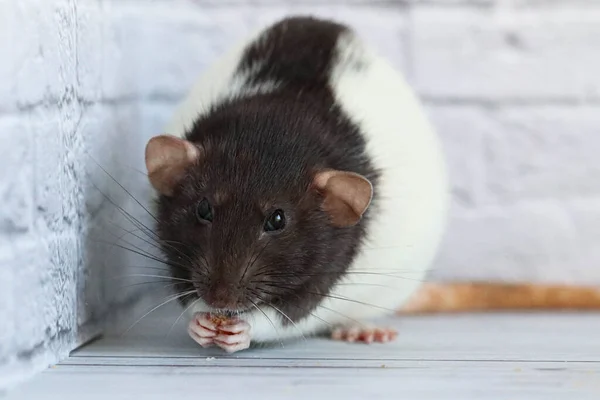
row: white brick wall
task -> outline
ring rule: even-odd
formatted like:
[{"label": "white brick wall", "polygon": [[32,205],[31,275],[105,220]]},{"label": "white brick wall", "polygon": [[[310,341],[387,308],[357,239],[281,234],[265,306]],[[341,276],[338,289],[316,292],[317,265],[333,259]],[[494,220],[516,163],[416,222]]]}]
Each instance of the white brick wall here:
[{"label": "white brick wall", "polygon": [[0,200],[0,318],[0,388],[59,358],[94,331],[106,310],[106,301],[126,297],[115,278],[129,265],[142,265],[144,261],[115,253],[107,259],[106,248],[91,239],[118,232],[108,221],[127,224],[88,182],[87,173],[94,183],[140,217],[144,213],[99,170],[86,151],[140,197],[148,191],[144,178],[132,168],[143,169],[143,144],[150,135],[160,132],[171,111],[201,70],[221,52],[259,26],[287,14],[308,12],[349,22],[398,67],[417,88],[446,146],[454,190],[453,211],[449,230],[433,276],[442,279],[496,279],[600,283],[600,160],[600,32],[600,0],[413,0],[399,1],[339,0],[323,5],[315,0],[222,0],[24,0],[0,2]]},{"label": "white brick wall", "polygon": [[[600,7],[565,6],[573,1],[560,2],[544,1],[499,1],[488,7],[468,7],[442,8],[434,5],[417,7],[411,10],[411,59],[415,85],[423,95],[461,100],[477,100],[530,101],[598,100],[600,96],[600,76],[596,73],[600,68],[600,59],[596,56],[600,35],[598,24],[600,20]],[[593,0],[586,3],[590,5],[598,2]]]},{"label": "white brick wall", "polygon": [[94,158],[140,198],[147,194],[147,184],[137,171],[143,168],[143,148],[147,139],[165,119],[172,103],[161,103],[160,112],[156,112],[154,101],[138,97],[124,98],[104,95],[105,88],[126,86],[108,51],[117,48],[124,53],[130,50],[110,37],[113,32],[102,1],[48,0],[25,0],[18,2],[0,2],[0,200],[0,360],[0,391],[64,356],[76,346],[100,331],[110,301],[120,304],[136,293],[121,288],[131,282],[116,277],[126,274],[126,266],[143,265],[141,261],[98,242],[115,239],[108,231],[121,233],[107,222],[112,219],[125,227],[129,225],[95,189],[92,182],[141,219],[144,213],[95,165]]}]

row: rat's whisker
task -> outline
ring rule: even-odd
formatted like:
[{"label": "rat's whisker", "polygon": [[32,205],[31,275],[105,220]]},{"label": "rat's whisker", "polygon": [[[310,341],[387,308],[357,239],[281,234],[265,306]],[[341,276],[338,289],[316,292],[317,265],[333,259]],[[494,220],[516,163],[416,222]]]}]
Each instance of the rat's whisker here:
[{"label": "rat's whisker", "polygon": [[241,283],[246,275],[247,272],[254,264],[262,254],[270,242],[271,240],[270,238],[265,244],[261,250],[261,251],[257,253],[257,254],[252,261],[248,263],[240,279],[239,283]]},{"label": "rat's whisker", "polygon": [[[136,234],[133,233],[135,232],[143,232],[143,229],[136,226],[135,225],[132,229],[128,229],[109,219],[105,220],[113,226],[127,234],[130,234],[144,241],[146,240]],[[152,237],[147,238],[154,241],[155,242],[157,241]]]},{"label": "rat's whisker", "polygon": [[352,321],[360,326],[365,326],[365,324],[340,312],[330,308],[322,305],[323,304],[321,304],[317,305],[318,308],[322,308],[333,313],[341,316],[351,321]]},{"label": "rat's whisker", "polygon": [[160,256],[154,254],[149,251],[138,246],[123,238],[130,233],[126,232],[119,236],[113,235],[118,238],[116,240],[116,241],[112,243],[115,244],[118,242],[122,242],[132,248],[144,253],[158,258]]},{"label": "rat's whisker", "polygon": [[[253,275],[256,276],[258,276],[265,273],[267,271],[274,266],[278,264],[267,264],[262,267],[256,271],[255,271]],[[250,282],[255,282],[255,280],[251,280]],[[267,276],[270,274],[266,274]],[[263,281],[259,281],[257,282],[261,282]]]},{"label": "rat's whisker", "polygon": [[185,269],[189,269],[189,267],[182,264],[175,263],[166,261],[160,258],[149,253],[145,253],[142,249],[137,250],[126,247],[117,243],[112,243],[99,240],[94,240],[95,242],[103,244],[110,246],[114,246],[149,259],[168,266],[175,267],[179,267]]},{"label": "rat's whisker", "polygon": [[171,272],[170,271],[170,269],[157,266],[158,267],[150,266],[140,266],[130,265],[125,267],[129,268],[133,268],[138,269],[136,268],[143,269],[148,269],[160,271],[167,273]]},{"label": "rat's whisker", "polygon": [[[141,236],[133,232],[140,231],[140,228],[128,230],[120,226],[112,221],[107,221],[110,223],[119,229],[120,229],[125,232],[125,235],[119,237],[120,240],[123,240],[122,237],[128,234],[131,235],[148,244],[159,251],[160,252],[162,252],[162,250],[158,243],[156,243],[156,239],[150,238],[153,242],[144,238]],[[185,254],[181,252],[181,254],[185,255]],[[126,242],[127,243],[131,244],[132,243]]]},{"label": "rat's whisker", "polygon": [[[358,304],[375,308],[391,312],[395,312],[396,310],[389,309],[387,308],[372,304],[356,300],[347,298],[337,295],[327,294],[315,292],[307,291],[306,293],[318,296],[334,299],[351,302]],[[267,281],[262,284],[273,287],[292,290],[295,288],[292,286],[281,284],[276,285],[274,284],[269,284]]]},{"label": "rat's whisker", "polygon": [[143,224],[140,220],[136,218],[130,213],[122,207],[115,202],[111,197],[107,195],[90,179],[91,185],[110,203],[132,224],[140,229],[140,231],[147,235],[148,237],[157,236],[150,228]]},{"label": "rat's whisker", "polygon": [[368,286],[386,288],[394,290],[397,290],[397,288],[392,286],[380,284],[373,283],[355,282],[341,282],[336,284],[336,285],[341,286]]},{"label": "rat's whisker", "polygon": [[88,155],[104,173],[124,191],[150,216],[158,223],[158,219],[139,201],[137,199],[132,193],[128,190],[116,179],[98,162],[96,161],[92,155],[88,153]]},{"label": "rat's whisker", "polygon": [[180,298],[188,295],[195,292],[195,290],[192,290],[185,292],[174,295],[167,300],[152,309],[146,313],[130,326],[122,335],[123,336],[125,335],[143,319],[156,310],[161,307],[171,302]]},{"label": "rat's whisker", "polygon": [[293,320],[287,315],[282,311],[269,302],[266,302],[266,306],[270,307],[287,319],[294,327],[299,333],[303,340],[306,341],[306,337],[303,334],[301,330]]},{"label": "rat's whisker", "polygon": [[249,299],[248,300],[252,305],[252,306],[265,316],[265,317],[275,331],[275,332],[279,338],[280,344],[283,349],[285,347],[282,340],[281,341],[281,336],[278,330],[273,322],[268,316],[256,303]]},{"label": "rat's whisker", "polygon": [[129,275],[124,275],[116,277],[115,278],[139,277],[162,278],[169,279],[169,280],[174,281],[179,281],[189,283],[194,283],[194,281],[187,279],[173,277],[161,275],[143,274],[127,274]]},{"label": "rat's whisker", "polygon": [[132,287],[144,285],[149,284],[165,283],[169,283],[170,284],[164,286],[163,288],[164,288],[178,284],[178,282],[173,283],[169,280],[156,280],[154,281],[150,281],[134,283],[133,284],[125,285],[118,287],[121,289],[127,289]]},{"label": "rat's whisker", "polygon": [[[356,274],[373,275],[394,276],[402,273],[410,273],[412,271],[407,271],[395,269],[390,269],[385,272],[369,271],[351,270],[344,272],[347,274]],[[319,271],[321,272],[309,273],[302,273],[302,276],[314,276],[337,275],[342,273],[342,271]],[[276,272],[271,275],[276,276],[295,276],[298,274],[294,273],[280,272]],[[414,271],[412,273],[422,273],[419,271]]]},{"label": "rat's whisker", "polygon": [[166,337],[168,337],[169,336],[176,325],[186,312],[201,300],[201,298],[199,298],[194,301],[192,301],[190,305],[184,308],[184,309],[182,312],[172,325],[168,332],[167,331]]},{"label": "rat's whisker", "polygon": [[[403,276],[399,276],[400,272],[392,274],[373,272],[350,271],[345,274],[348,275],[366,275],[381,276],[398,279],[408,280],[422,282],[426,282],[426,280],[422,279],[411,278]],[[275,278],[297,278],[299,274],[285,273],[270,273],[265,275],[267,276]],[[330,272],[323,272],[317,273],[301,274],[302,277],[318,277],[330,275],[337,275],[341,273],[332,271]]]},{"label": "rat's whisker", "polygon": [[324,294],[316,292],[307,292],[307,293],[320,296],[329,298],[334,299],[351,302],[353,303],[360,304],[364,306],[372,307],[378,309],[379,309],[390,312],[396,312],[396,310],[391,309],[372,304],[352,299],[347,298],[340,296],[328,294]]},{"label": "rat's whisker", "polygon": [[206,276],[210,276],[211,272],[209,266],[208,261],[204,255],[202,254],[203,253],[198,251],[194,253],[197,254],[201,255],[200,261],[200,265],[203,269],[203,270],[206,275]]},{"label": "rat's whisker", "polygon": [[306,341],[306,339],[302,332],[294,321],[286,314],[270,302],[258,296],[258,295],[255,291],[251,290],[250,290],[258,299],[262,301],[269,307],[273,309],[287,319],[294,327],[300,334],[303,340]]},{"label": "rat's whisker", "polygon": [[[133,249],[115,242],[109,242],[102,240],[92,239],[92,241],[99,244],[103,244],[107,246],[113,247],[117,247],[130,252],[147,258],[160,263],[168,265],[166,261],[161,259],[157,256],[147,252],[142,249],[138,248],[137,246],[133,245]],[[132,245],[129,242],[128,244]]]},{"label": "rat's whisker", "polygon": [[[291,306],[303,311],[307,312],[308,314],[330,326],[334,325],[322,318],[308,310],[293,303],[290,303]],[[281,295],[270,291],[263,288],[259,288],[260,291],[266,294],[276,297]],[[263,299],[262,298],[255,294],[259,300],[267,302]],[[296,296],[294,297],[298,297],[300,296]],[[271,302],[270,305],[272,305]]]},{"label": "rat's whisker", "polygon": [[191,256],[190,256],[184,252],[182,250],[171,244],[170,244],[163,240],[160,240],[160,245],[165,246],[166,246],[171,249],[172,249],[178,253],[180,258],[184,256],[191,265],[194,261]]}]

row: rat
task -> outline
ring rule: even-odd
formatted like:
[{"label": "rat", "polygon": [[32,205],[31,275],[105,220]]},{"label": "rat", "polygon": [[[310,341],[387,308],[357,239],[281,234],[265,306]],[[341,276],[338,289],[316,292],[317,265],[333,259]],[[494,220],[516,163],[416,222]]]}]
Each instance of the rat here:
[{"label": "rat", "polygon": [[[204,72],[175,112],[164,133],[148,140],[145,156],[148,179],[156,191],[157,233],[178,293],[187,293],[178,299],[189,316],[188,334],[202,347],[217,346],[230,353],[248,348],[251,344],[270,343],[328,333],[335,340],[367,343],[392,341],[398,332],[370,321],[396,312],[405,313],[436,310],[431,299],[438,297],[457,298],[456,286],[445,292],[437,286],[422,285],[435,257],[445,230],[449,201],[449,187],[443,149],[418,99],[400,73],[372,49],[350,27],[336,21],[308,16],[292,16],[280,20],[258,31],[226,53]],[[454,302],[439,310],[463,309]]]}]

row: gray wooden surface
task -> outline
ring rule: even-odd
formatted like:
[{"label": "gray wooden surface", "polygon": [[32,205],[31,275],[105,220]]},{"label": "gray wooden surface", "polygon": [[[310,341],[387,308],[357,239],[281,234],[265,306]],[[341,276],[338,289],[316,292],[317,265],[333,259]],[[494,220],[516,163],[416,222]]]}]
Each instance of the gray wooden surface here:
[{"label": "gray wooden surface", "polygon": [[148,320],[127,336],[104,338],[73,353],[71,357],[11,393],[8,399],[167,399],[238,398],[359,399],[382,398],[415,400],[426,399],[493,399],[504,400],[571,399],[575,400],[600,399],[600,314],[543,314],[521,315],[500,314],[496,315],[454,315],[406,318],[388,321],[401,331],[397,342],[384,345],[368,345],[337,343],[324,339],[314,339],[248,351],[228,356],[216,350],[203,350],[184,334],[183,324],[178,324],[169,337],[164,336],[173,322],[167,318]]}]

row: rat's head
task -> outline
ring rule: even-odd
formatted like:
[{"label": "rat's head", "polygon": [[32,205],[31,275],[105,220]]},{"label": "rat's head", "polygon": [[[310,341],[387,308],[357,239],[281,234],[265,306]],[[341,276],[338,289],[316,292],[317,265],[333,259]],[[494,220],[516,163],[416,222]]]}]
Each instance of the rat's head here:
[{"label": "rat's head", "polygon": [[151,138],[146,149],[146,164],[150,183],[159,192],[157,233],[173,275],[181,280],[180,291],[195,290],[193,298],[200,298],[213,310],[246,311],[260,304],[284,304],[315,296],[314,302],[320,301],[319,293],[326,293],[333,283],[343,275],[354,253],[361,228],[359,222],[370,204],[373,189],[369,180],[359,174],[327,168],[318,168],[308,165],[305,155],[297,155],[292,143],[282,141],[274,146],[278,151],[263,151],[239,140],[223,142],[214,139],[195,142],[167,135]]}]

